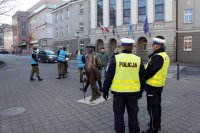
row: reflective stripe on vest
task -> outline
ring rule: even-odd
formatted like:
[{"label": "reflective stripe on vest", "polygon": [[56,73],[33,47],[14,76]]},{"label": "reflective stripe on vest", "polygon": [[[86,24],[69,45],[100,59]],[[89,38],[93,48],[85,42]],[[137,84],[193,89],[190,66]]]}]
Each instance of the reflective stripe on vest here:
[{"label": "reflective stripe on vest", "polygon": [[62,50],[59,51],[58,61],[60,61],[64,62],[65,60],[65,56],[67,55],[66,51]]},{"label": "reflective stripe on vest", "polygon": [[78,57],[77,55],[77,62],[78,68],[83,68],[85,64],[82,62],[82,59],[83,55],[81,53]]},{"label": "reflective stripe on vest", "polygon": [[[152,77],[146,81],[147,84],[155,87],[163,87],[166,81],[166,78],[170,62],[170,58],[169,57],[166,53],[167,52],[163,52],[156,54],[159,55],[163,58],[163,65],[161,69]],[[148,63],[147,65],[146,69],[148,67]]]},{"label": "reflective stripe on vest", "polygon": [[37,58],[37,54],[34,52],[32,52],[31,57],[32,61],[31,59],[31,64],[34,65],[38,64],[39,63],[35,61],[32,57],[32,55],[36,55],[36,59]]},{"label": "reflective stripe on vest", "polygon": [[115,92],[136,92],[140,91],[140,86],[139,73],[141,60],[140,57],[136,56],[137,55],[130,54],[120,53],[122,54],[115,55],[116,61],[116,66],[115,75],[112,82],[111,90]]}]

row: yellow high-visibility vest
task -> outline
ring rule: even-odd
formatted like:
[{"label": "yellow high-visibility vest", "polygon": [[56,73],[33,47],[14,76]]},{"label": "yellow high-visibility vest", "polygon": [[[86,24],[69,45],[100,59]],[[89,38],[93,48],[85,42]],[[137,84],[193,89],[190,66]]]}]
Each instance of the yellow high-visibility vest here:
[{"label": "yellow high-visibility vest", "polygon": [[140,90],[140,81],[139,77],[140,65],[141,61],[140,57],[137,56],[133,54],[120,53],[122,54],[115,55],[116,61],[116,68],[114,77],[112,82],[111,89],[112,91],[117,92],[139,92]]},{"label": "yellow high-visibility vest", "polygon": [[[152,77],[146,81],[147,84],[155,87],[163,87],[166,81],[166,78],[170,62],[170,58],[169,57],[166,53],[167,52],[162,52],[157,54],[160,55],[163,59],[163,65],[161,69]],[[148,67],[148,63],[147,65],[146,69]],[[151,58],[149,61],[150,63]]]}]

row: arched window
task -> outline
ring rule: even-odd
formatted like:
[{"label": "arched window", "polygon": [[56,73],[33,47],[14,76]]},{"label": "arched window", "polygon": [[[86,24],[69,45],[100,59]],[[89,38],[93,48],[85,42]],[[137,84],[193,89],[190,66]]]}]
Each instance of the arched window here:
[{"label": "arched window", "polygon": [[155,21],[164,21],[164,0],[155,0]]},{"label": "arched window", "polygon": [[109,13],[110,17],[110,25],[116,25],[116,0],[109,0],[109,7],[110,11],[109,9],[110,13],[110,15]]},{"label": "arched window", "polygon": [[100,24],[103,25],[103,0],[98,0],[97,3],[97,25],[99,28]]},{"label": "arched window", "polygon": [[130,8],[131,4],[130,6],[130,0],[123,0],[123,24],[129,24],[130,22],[130,16],[131,16],[130,12]]},{"label": "arched window", "polygon": [[146,1],[147,0],[138,0],[138,21],[140,22],[144,22],[146,18],[147,13],[147,9],[146,4],[147,6]]}]

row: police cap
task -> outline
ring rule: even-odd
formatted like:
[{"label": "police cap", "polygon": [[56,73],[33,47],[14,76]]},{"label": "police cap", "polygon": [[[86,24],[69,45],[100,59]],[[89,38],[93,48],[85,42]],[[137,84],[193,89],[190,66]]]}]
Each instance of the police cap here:
[{"label": "police cap", "polygon": [[135,41],[133,39],[127,38],[123,38],[119,41],[121,41],[121,46],[131,46],[135,45]]},{"label": "police cap", "polygon": [[153,38],[153,45],[165,45],[166,41],[167,40],[163,39],[156,37],[157,38]]}]

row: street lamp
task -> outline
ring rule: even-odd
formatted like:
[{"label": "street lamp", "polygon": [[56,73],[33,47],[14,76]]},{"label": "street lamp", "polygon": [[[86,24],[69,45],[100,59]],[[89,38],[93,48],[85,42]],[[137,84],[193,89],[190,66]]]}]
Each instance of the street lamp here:
[{"label": "street lamp", "polygon": [[76,31],[76,35],[78,42],[78,52],[79,50],[79,39],[81,36],[81,32],[80,31]]},{"label": "street lamp", "polygon": [[67,44],[67,50],[69,53],[69,44]]},{"label": "street lamp", "polygon": [[83,48],[84,48],[84,44],[80,44],[80,47]]}]

